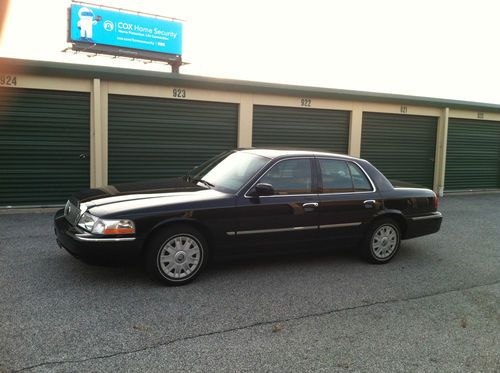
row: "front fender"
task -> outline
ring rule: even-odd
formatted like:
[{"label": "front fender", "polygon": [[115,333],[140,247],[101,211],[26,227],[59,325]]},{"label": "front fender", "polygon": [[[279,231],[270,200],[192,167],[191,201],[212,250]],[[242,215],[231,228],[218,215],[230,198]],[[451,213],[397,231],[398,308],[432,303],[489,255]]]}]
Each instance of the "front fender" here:
[{"label": "front fender", "polygon": [[142,250],[143,252],[147,249],[149,240],[158,232],[162,230],[167,229],[172,226],[177,224],[188,225],[193,227],[200,231],[204,236],[208,243],[210,249],[214,244],[213,235],[209,228],[204,224],[198,220],[189,217],[183,216],[177,216],[173,217],[170,217],[157,222],[147,234],[145,238],[145,243]]}]

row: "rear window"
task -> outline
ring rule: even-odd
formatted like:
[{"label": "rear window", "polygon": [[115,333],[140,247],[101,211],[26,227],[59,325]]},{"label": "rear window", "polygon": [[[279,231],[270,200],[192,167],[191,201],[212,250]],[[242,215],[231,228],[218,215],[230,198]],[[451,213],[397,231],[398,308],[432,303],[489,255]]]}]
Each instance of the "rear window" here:
[{"label": "rear window", "polygon": [[356,164],[349,162],[348,165],[352,177],[354,189],[356,191],[371,191],[372,187],[369,181],[364,173]]}]

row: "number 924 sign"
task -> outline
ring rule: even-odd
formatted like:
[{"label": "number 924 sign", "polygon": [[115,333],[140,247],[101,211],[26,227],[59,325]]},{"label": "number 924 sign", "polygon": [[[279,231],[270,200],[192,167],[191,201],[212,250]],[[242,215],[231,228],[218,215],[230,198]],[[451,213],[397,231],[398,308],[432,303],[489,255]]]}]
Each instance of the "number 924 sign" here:
[{"label": "number 924 sign", "polygon": [[6,75],[0,75],[0,86],[17,86],[17,78],[16,76]]}]

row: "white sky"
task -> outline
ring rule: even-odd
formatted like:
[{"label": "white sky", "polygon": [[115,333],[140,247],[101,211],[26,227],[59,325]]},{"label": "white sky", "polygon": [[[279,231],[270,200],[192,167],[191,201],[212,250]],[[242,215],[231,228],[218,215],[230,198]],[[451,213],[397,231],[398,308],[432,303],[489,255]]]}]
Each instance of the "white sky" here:
[{"label": "white sky", "polygon": [[[323,87],[438,97],[500,104],[500,0],[492,0],[292,0],[239,0],[94,0],[90,2],[185,19],[183,42],[183,59],[191,64],[181,68],[181,73],[197,75]],[[108,57],[95,57],[61,52],[66,46],[68,0],[11,0],[6,26],[0,40],[0,56],[171,71],[169,67],[158,64],[112,60]]]}]

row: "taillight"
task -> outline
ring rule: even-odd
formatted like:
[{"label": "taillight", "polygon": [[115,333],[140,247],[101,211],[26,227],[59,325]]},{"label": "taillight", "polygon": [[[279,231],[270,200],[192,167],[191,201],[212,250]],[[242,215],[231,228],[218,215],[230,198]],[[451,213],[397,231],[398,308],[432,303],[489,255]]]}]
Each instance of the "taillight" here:
[{"label": "taillight", "polygon": [[434,201],[434,207],[437,211],[439,203],[439,202],[437,194],[435,192]]}]

